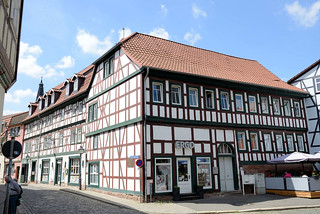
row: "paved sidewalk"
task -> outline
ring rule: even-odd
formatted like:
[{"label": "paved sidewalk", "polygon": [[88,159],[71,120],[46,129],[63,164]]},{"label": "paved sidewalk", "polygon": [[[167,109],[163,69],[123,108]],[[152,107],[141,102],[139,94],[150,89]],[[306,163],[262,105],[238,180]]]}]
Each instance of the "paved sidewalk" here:
[{"label": "paved sidewalk", "polygon": [[100,193],[89,190],[83,190],[81,191],[76,188],[69,188],[44,185],[39,184],[35,185],[30,183],[29,187],[59,190],[79,195],[117,206],[135,209],[147,213],[197,213],[201,214],[212,213],[231,213],[260,211],[283,210],[305,208],[320,208],[320,199],[312,199],[292,197],[273,195],[274,194],[254,195],[244,195],[237,193],[227,193],[216,196],[206,197],[205,199],[177,202],[164,202],[142,203],[133,200],[121,198],[109,195],[105,193]]}]

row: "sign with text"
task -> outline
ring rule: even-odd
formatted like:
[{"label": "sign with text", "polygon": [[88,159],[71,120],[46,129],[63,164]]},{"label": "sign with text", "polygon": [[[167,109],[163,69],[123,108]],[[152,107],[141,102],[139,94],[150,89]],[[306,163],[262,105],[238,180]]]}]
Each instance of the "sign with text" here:
[{"label": "sign with text", "polygon": [[188,142],[180,141],[176,141],[175,146],[175,148],[194,148],[195,146],[194,142]]}]

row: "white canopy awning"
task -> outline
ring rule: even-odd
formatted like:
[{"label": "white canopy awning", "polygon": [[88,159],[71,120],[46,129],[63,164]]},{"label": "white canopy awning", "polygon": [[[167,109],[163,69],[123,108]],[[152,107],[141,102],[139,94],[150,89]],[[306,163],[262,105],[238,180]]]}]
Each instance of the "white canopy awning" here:
[{"label": "white canopy awning", "polygon": [[320,153],[315,154],[315,155],[298,152],[294,152],[294,153],[287,154],[271,160],[267,161],[269,163],[276,163],[274,164],[281,163],[290,163],[307,162],[316,162],[320,161]]}]

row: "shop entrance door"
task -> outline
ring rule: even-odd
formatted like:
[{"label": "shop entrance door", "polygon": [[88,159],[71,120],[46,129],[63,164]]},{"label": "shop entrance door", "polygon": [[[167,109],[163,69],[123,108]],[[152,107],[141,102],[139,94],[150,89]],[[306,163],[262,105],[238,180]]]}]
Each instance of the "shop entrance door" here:
[{"label": "shop entrance door", "polygon": [[62,160],[60,159],[58,160],[56,160],[56,167],[55,176],[56,174],[55,179],[55,185],[61,185],[61,181],[62,165]]},{"label": "shop entrance door", "polygon": [[35,180],[35,175],[36,165],[36,161],[34,161],[32,162],[31,175],[31,182],[34,182]]},{"label": "shop entrance door", "polygon": [[180,188],[180,193],[183,194],[192,193],[192,189],[191,172],[191,163],[190,158],[178,158],[176,159],[177,163],[177,184]]}]

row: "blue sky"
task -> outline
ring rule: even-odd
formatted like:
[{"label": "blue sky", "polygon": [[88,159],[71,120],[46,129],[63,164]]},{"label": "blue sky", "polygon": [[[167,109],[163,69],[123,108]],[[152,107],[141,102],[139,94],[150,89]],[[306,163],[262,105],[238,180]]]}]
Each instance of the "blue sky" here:
[{"label": "blue sky", "polygon": [[150,1],[134,0],[111,1],[101,0],[25,0],[23,16],[18,75],[17,81],[5,96],[4,115],[18,112],[27,111],[29,102],[34,102],[41,76],[43,76],[45,92],[54,87],[89,65],[120,40],[121,29],[125,28],[126,35],[136,32],[149,34],[182,43],[218,52],[239,57],[256,60],[280,78],[286,81],[319,59],[320,27],[319,19],[320,11],[320,0],[248,0],[244,1],[234,0],[154,0]]}]

